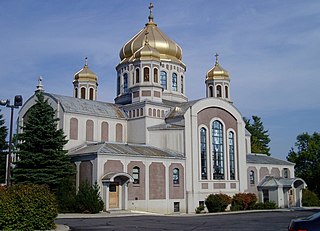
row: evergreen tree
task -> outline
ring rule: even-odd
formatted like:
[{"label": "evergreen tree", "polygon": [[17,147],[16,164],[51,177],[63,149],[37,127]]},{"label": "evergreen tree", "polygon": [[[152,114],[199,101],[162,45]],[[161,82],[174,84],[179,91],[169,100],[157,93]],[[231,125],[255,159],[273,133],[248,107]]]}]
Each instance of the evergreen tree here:
[{"label": "evergreen tree", "polygon": [[[4,125],[5,122],[1,113],[0,115],[0,183],[4,183],[5,182],[6,168],[6,158],[8,145],[6,141],[7,133],[7,129]],[[0,111],[1,112],[1,109]]]},{"label": "evergreen tree", "polygon": [[288,154],[287,159],[295,164],[295,175],[305,180],[308,186],[308,189],[316,193],[320,198],[320,180],[319,182],[320,174],[320,133],[315,132],[312,136],[307,133],[303,133],[297,136],[297,140],[295,144],[296,149],[292,148],[291,149]]},{"label": "evergreen tree", "polygon": [[19,160],[15,163],[16,167],[13,171],[13,179],[15,183],[23,183],[46,184],[54,191],[58,188],[60,183],[75,172],[74,168],[70,161],[70,157],[66,155],[67,151],[63,150],[63,147],[67,142],[62,130],[57,128],[57,124],[58,120],[55,116],[55,112],[45,99],[42,92],[36,93],[37,98],[36,103],[30,110],[27,115],[28,116],[22,128],[22,133],[17,135],[20,142],[18,145],[18,152]]},{"label": "evergreen tree", "polygon": [[260,117],[256,116],[252,116],[253,122],[252,124],[250,120],[250,119],[243,118],[246,124],[246,128],[251,134],[251,152],[254,153],[260,153],[268,155],[270,155],[269,150],[270,152],[269,144],[270,140],[268,132],[268,130],[265,130],[262,122]]}]

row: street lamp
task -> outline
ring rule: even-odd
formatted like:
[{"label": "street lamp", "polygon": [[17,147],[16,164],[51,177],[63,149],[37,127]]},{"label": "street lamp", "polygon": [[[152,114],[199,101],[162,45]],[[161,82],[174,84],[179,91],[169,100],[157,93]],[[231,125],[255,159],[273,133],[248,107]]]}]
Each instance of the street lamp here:
[{"label": "street lamp", "polygon": [[1,106],[5,106],[9,108],[11,108],[10,127],[9,136],[9,149],[7,159],[7,164],[6,179],[6,183],[7,187],[10,187],[11,183],[11,165],[12,159],[11,161],[12,149],[12,139],[13,121],[14,108],[19,108],[20,105],[21,107],[23,103],[23,99],[21,95],[16,95],[14,99],[14,104],[12,105],[10,105],[10,101],[9,99],[5,100],[0,100],[0,104]]}]

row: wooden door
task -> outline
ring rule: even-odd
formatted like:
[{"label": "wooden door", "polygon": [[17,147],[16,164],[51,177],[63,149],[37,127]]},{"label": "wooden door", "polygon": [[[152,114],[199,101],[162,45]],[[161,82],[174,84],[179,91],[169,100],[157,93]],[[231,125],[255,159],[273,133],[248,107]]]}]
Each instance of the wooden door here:
[{"label": "wooden door", "polygon": [[117,183],[111,183],[109,186],[109,208],[111,209],[115,208],[119,208],[119,184]]}]

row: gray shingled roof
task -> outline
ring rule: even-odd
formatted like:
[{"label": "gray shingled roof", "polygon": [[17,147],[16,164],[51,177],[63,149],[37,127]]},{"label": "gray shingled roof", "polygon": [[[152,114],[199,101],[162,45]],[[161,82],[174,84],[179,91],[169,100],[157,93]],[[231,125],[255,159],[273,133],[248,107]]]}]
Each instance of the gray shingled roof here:
[{"label": "gray shingled roof", "polygon": [[[189,109],[188,108],[196,103],[202,99],[198,99],[200,100],[189,101],[184,103],[175,103],[175,106],[173,110],[168,114],[167,118],[172,118],[184,116],[185,112]],[[168,104],[169,106],[169,103]]]},{"label": "gray shingled roof", "polygon": [[277,186],[288,187],[292,187],[296,181],[301,181],[298,183],[303,183],[306,187],[306,184],[304,180],[300,178],[289,178],[277,177],[271,176],[267,176],[259,183],[258,187],[273,187]]},{"label": "gray shingled roof", "polygon": [[102,142],[98,143],[87,144],[84,146],[74,150],[70,150],[68,154],[72,156],[91,154],[112,155],[133,155],[137,156],[156,157],[179,158],[183,158],[182,154],[169,151],[165,151],[152,146],[133,144],[115,143]]},{"label": "gray shingled roof", "polygon": [[44,94],[52,97],[57,101],[59,102],[65,112],[72,113],[90,115],[97,116],[101,116],[109,118],[115,118],[119,119],[126,118],[125,113],[115,104],[89,100],[81,99],[68,96],[64,96],[60,95],[46,93]]},{"label": "gray shingled roof", "polygon": [[287,161],[274,158],[270,156],[268,156],[264,154],[247,154],[246,162],[248,163],[259,164],[263,164],[280,165],[294,165],[294,163]]}]

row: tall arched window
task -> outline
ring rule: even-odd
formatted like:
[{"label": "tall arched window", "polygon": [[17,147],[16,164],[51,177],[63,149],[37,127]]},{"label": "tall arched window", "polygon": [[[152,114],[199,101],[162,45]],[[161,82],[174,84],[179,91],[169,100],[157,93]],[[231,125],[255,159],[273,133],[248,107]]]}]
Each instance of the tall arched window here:
[{"label": "tall arched window", "polygon": [[213,97],[213,86],[209,86],[209,97]]},{"label": "tall arched window", "polygon": [[74,94],[75,98],[78,98],[78,88],[75,88],[74,90]]},{"label": "tall arched window", "polygon": [[83,86],[81,89],[81,98],[84,99],[86,98],[86,90]]},{"label": "tall arched window", "polygon": [[94,122],[91,120],[87,120],[86,123],[86,141],[93,141],[94,127]]},{"label": "tall arched window", "polygon": [[228,86],[225,86],[225,97],[228,98],[229,98]]},{"label": "tall arched window", "polygon": [[70,139],[77,140],[78,138],[78,120],[75,118],[71,118],[70,121]]},{"label": "tall arched window", "polygon": [[101,141],[108,141],[109,133],[109,124],[106,122],[102,122],[101,125]]},{"label": "tall arched window", "polygon": [[178,168],[174,168],[172,173],[173,175],[173,184],[179,184],[179,169]]},{"label": "tall arched window", "polygon": [[167,73],[165,71],[161,71],[160,74],[160,78],[161,84],[164,89],[167,89]]},{"label": "tall arched window", "polygon": [[200,131],[200,139],[201,157],[201,178],[202,180],[206,180],[207,178],[207,130],[205,128],[201,128]]},{"label": "tall arched window", "polygon": [[222,90],[221,85],[217,85],[216,90],[217,88],[217,97],[222,97]]},{"label": "tall arched window", "polygon": [[126,72],[123,76],[123,87],[124,93],[127,93],[128,91],[128,75]]},{"label": "tall arched window", "polygon": [[250,184],[255,184],[255,174],[253,170],[251,170],[250,173],[249,178]]},{"label": "tall arched window", "polygon": [[94,99],[94,89],[92,88],[90,88],[89,93],[89,99],[92,100]]},{"label": "tall arched window", "polygon": [[123,142],[123,128],[122,124],[118,123],[116,125],[116,142]]},{"label": "tall arched window", "polygon": [[172,75],[172,89],[173,91],[177,91],[177,75],[178,74],[174,73]]},{"label": "tall arched window", "polygon": [[146,67],[143,69],[144,73],[144,82],[149,82],[149,69],[150,68]]},{"label": "tall arched window", "polygon": [[139,83],[140,81],[140,75],[138,67],[135,72],[136,79],[136,83]]},{"label": "tall arched window", "polygon": [[184,83],[183,80],[184,82],[184,78],[182,75],[181,77],[181,93],[184,93]]},{"label": "tall arched window", "polygon": [[118,76],[117,79],[117,95],[121,94],[120,93],[120,76]]},{"label": "tall arched window", "polygon": [[156,68],[154,68],[154,82],[157,83],[158,83],[158,69]]},{"label": "tall arched window", "polygon": [[133,180],[134,178],[133,184],[140,184],[140,168],[136,166],[132,168],[134,169],[133,170],[132,174]]},{"label": "tall arched window", "polygon": [[229,133],[229,155],[230,167],[229,165],[230,169],[230,180],[235,180],[235,143],[234,134],[231,130]]},{"label": "tall arched window", "polygon": [[212,159],[213,167],[213,179],[216,179],[221,180],[225,178],[224,175],[224,155],[223,144],[224,146],[223,139],[223,127],[222,123],[216,120],[215,120],[212,125]]}]

